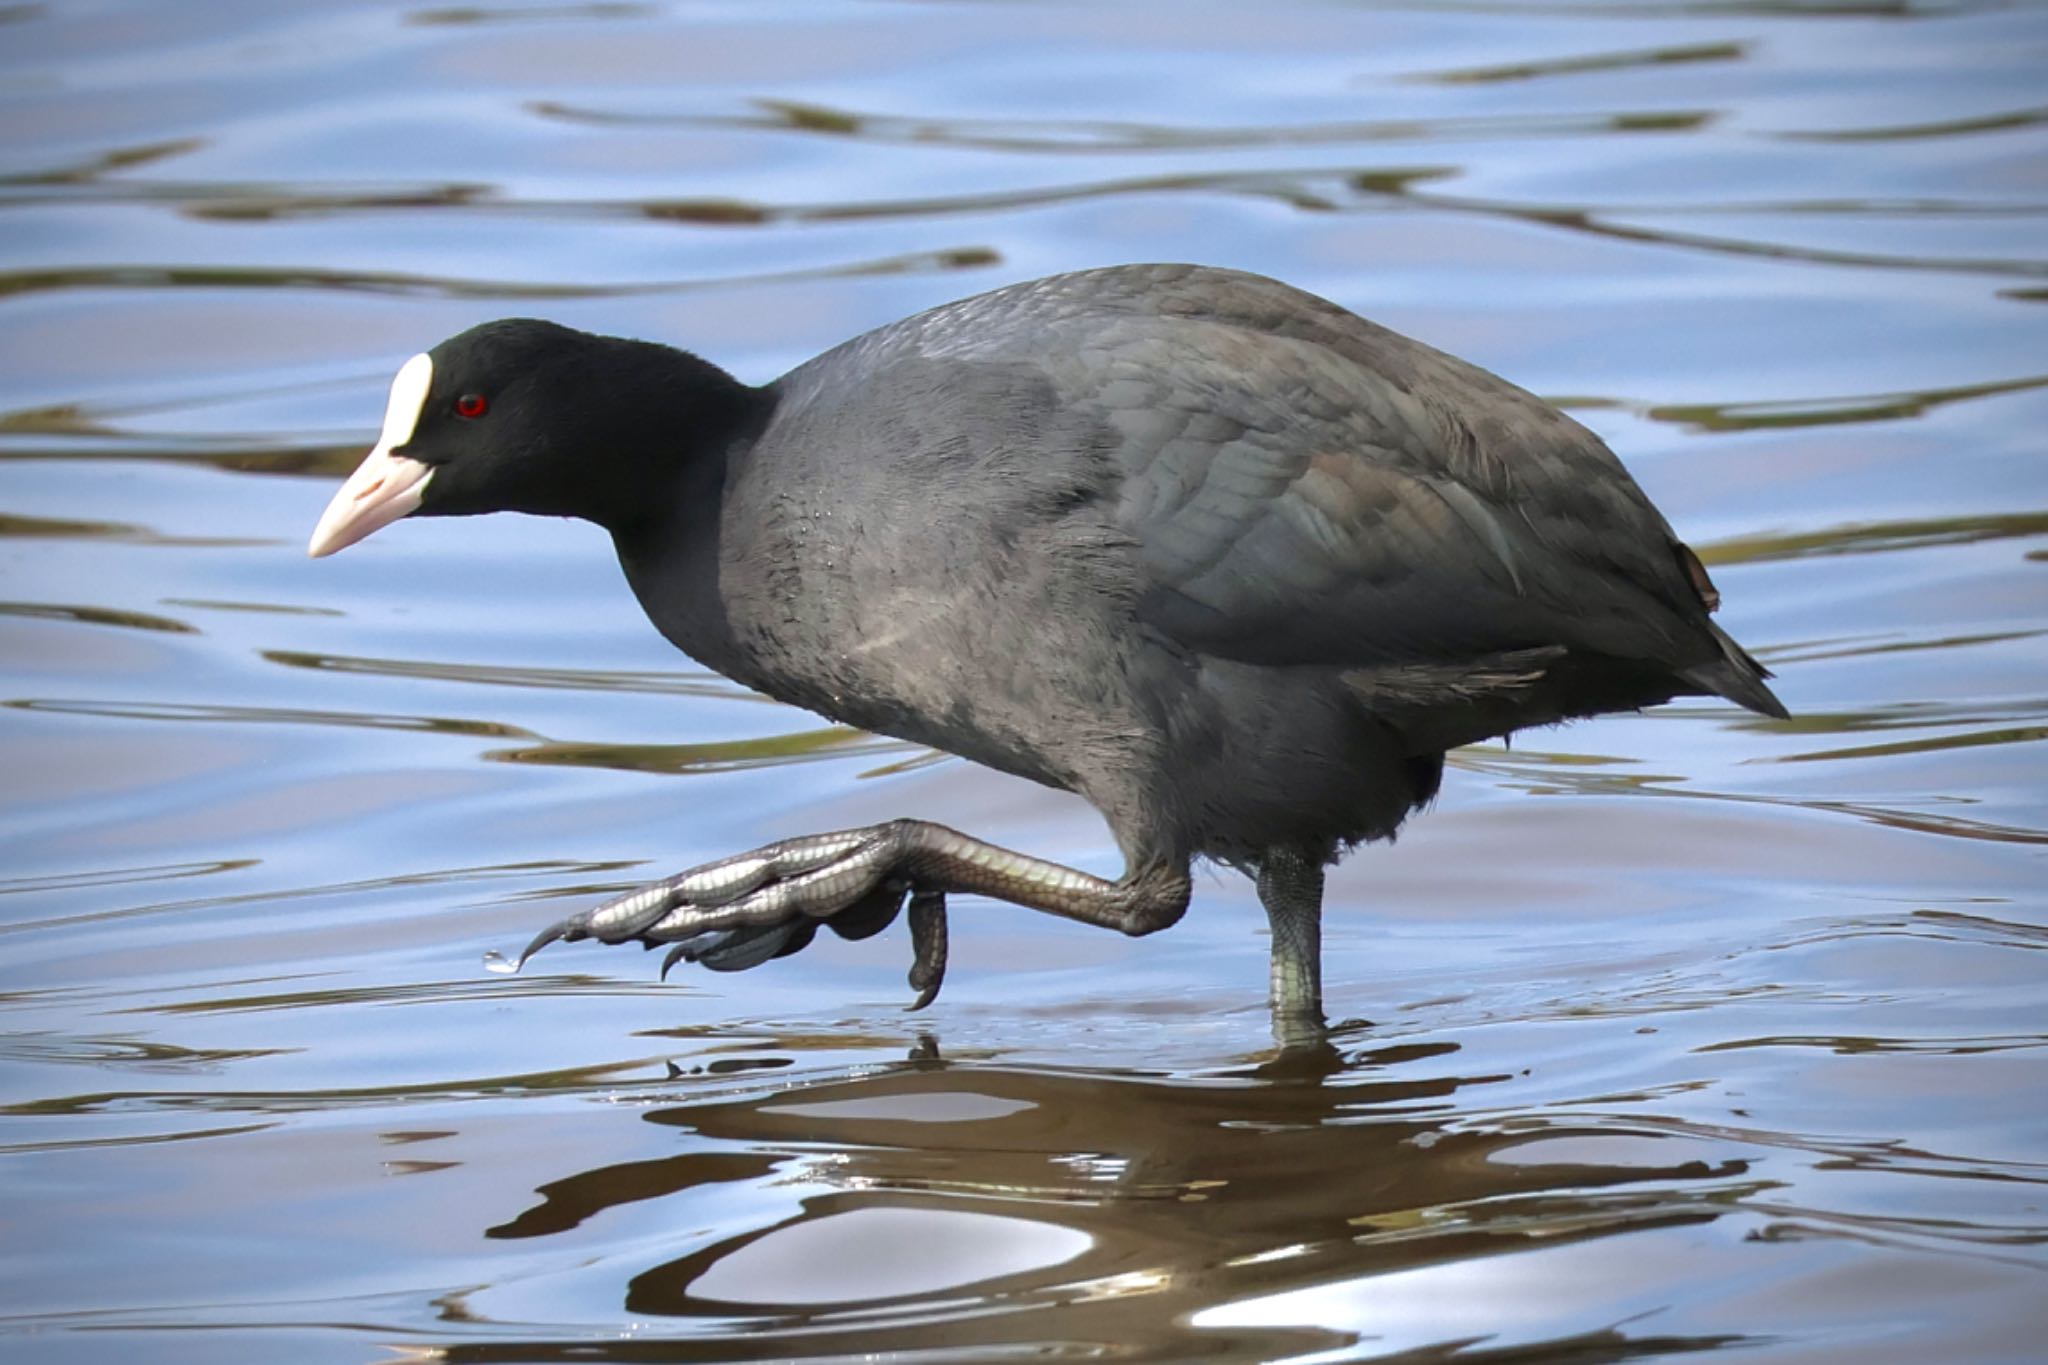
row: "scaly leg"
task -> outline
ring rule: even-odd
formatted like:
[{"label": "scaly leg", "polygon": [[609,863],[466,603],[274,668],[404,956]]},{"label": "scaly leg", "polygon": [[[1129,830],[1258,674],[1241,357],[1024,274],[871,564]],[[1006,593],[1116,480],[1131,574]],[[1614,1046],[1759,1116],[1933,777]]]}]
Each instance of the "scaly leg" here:
[{"label": "scaly leg", "polygon": [[1258,865],[1257,888],[1271,927],[1271,1007],[1275,1037],[1284,1047],[1321,1040],[1327,1028],[1321,1008],[1321,944],[1320,921],[1324,879],[1323,864],[1290,849],[1271,849]]},{"label": "scaly leg", "polygon": [[664,970],[678,960],[695,961],[717,970],[741,970],[804,946],[820,921],[831,924],[842,914],[854,922],[838,927],[851,938],[875,932],[893,919],[908,892],[915,957],[911,980],[920,1007],[935,997],[943,978],[946,958],[945,901],[947,893],[975,893],[1138,936],[1176,923],[1186,907],[1191,888],[1186,866],[1147,865],[1113,881],[1005,849],[934,823],[897,820],[867,827],[785,840],[666,878],[566,919],[539,934],[519,957],[515,969],[548,943],[593,938],[606,943],[673,944]]}]

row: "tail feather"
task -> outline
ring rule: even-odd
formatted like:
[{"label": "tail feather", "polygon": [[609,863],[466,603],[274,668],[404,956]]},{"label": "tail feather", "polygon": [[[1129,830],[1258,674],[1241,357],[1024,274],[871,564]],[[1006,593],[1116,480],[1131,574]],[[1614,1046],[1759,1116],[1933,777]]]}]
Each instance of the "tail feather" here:
[{"label": "tail feather", "polygon": [[1718,626],[1709,622],[1708,627],[1722,651],[1721,658],[1680,671],[1678,676],[1705,692],[1722,696],[1750,710],[1778,719],[1790,719],[1790,712],[1763,681],[1773,675]]}]

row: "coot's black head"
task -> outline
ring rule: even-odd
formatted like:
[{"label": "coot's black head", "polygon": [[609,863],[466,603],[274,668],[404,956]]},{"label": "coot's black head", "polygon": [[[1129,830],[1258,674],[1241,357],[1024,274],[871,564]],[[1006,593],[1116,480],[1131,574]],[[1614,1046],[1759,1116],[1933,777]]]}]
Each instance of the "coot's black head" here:
[{"label": "coot's black head", "polygon": [[658,502],[675,470],[706,447],[725,444],[748,413],[757,393],[695,356],[657,344],[593,335],[541,320],[509,319],[482,324],[407,360],[392,382],[382,433],[372,451],[330,502],[308,546],[314,558],[332,553],[409,514],[452,515],[505,511],[584,517],[611,526]]}]

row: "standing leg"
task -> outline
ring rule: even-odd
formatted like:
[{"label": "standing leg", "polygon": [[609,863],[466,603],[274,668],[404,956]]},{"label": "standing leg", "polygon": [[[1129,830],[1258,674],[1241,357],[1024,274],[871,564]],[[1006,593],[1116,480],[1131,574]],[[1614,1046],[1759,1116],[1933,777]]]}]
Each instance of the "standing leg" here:
[{"label": "standing leg", "polygon": [[1271,1006],[1276,1040],[1285,1046],[1322,1039],[1326,1026],[1321,1007],[1321,946],[1320,919],[1324,880],[1323,863],[1288,847],[1269,850],[1258,866],[1257,888],[1271,928]]}]

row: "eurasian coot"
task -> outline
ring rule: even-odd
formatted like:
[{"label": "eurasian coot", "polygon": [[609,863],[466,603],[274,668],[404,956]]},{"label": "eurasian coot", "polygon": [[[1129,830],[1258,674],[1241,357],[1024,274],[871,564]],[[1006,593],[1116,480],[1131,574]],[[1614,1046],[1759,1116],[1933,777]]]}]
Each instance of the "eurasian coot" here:
[{"label": "eurasian coot", "polygon": [[1385,837],[1438,790],[1446,749],[1530,726],[1707,693],[1783,718],[1765,671],[1707,616],[1718,602],[1706,572],[1599,438],[1502,379],[1272,279],[1192,265],[1143,265],[1084,271],[1001,288],[869,332],[756,389],[685,351],[522,319],[485,323],[407,361],[393,382],[381,439],[320,519],[309,553],[324,556],[403,516],[513,511],[587,518],[610,531],[633,591],[662,634],[695,659],[752,688],[855,727],[900,737],[1082,795],[1103,812],[1127,865],[1110,881],[914,819],[783,841],[680,874],[574,916],[537,938],[673,944],[671,956],[733,971],[802,947],[822,921],[853,937],[880,929],[909,901],[919,1005],[936,993],[945,965],[944,896],[969,891],[1136,935],[1172,926],[1189,904],[1191,860],[1206,857],[1251,873],[1272,925],[1272,1003],[1285,1032],[1319,1026],[1322,870],[1358,842]]}]

